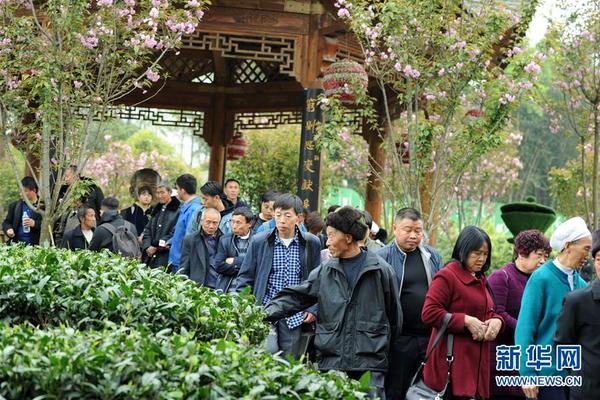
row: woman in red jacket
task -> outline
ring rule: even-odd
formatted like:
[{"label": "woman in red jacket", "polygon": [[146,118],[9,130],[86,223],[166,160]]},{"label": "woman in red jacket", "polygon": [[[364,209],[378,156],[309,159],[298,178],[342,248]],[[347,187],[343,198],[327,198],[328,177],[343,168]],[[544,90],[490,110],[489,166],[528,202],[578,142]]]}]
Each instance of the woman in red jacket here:
[{"label": "woman in red jacket", "polygon": [[435,275],[428,291],[422,311],[422,321],[434,328],[430,337],[434,338],[442,324],[444,316],[448,313],[452,314],[445,336],[433,352],[424,368],[424,384],[440,392],[446,384],[448,373],[448,365],[446,359],[446,334],[454,334],[453,361],[451,368],[449,389],[453,399],[489,398],[490,362],[490,345],[504,326],[503,320],[494,310],[494,304],[487,285],[485,273],[489,268],[492,248],[489,236],[480,227],[468,226],[461,232],[454,247],[451,261]]}]

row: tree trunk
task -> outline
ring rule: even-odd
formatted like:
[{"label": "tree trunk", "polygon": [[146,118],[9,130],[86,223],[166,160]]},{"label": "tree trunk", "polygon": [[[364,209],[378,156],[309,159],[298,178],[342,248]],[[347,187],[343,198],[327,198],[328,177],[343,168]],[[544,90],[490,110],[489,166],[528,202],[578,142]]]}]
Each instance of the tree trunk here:
[{"label": "tree trunk", "polygon": [[593,230],[598,230],[598,166],[599,162],[600,142],[600,129],[598,121],[598,110],[597,112],[598,105],[594,103],[594,132],[593,173],[592,181],[593,199],[592,209],[593,217]]}]

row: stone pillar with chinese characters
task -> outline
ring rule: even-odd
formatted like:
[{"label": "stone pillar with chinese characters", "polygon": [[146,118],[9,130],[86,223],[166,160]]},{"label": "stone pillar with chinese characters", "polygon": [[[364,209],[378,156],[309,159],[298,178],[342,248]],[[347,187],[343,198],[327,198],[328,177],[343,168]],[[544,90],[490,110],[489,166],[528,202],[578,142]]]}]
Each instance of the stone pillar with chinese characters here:
[{"label": "stone pillar with chinese characters", "polygon": [[304,208],[310,211],[317,211],[320,203],[320,153],[316,148],[314,139],[317,123],[321,121],[322,116],[321,109],[318,105],[318,97],[322,90],[320,89],[304,89],[304,106],[302,122],[300,156],[298,174],[298,196],[302,199]]}]

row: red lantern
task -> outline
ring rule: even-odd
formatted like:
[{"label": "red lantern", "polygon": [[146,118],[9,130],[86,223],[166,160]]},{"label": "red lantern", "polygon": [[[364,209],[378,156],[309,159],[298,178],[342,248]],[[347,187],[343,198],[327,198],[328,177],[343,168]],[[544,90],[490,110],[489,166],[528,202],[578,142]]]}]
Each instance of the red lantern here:
[{"label": "red lantern", "polygon": [[479,118],[479,117],[483,116],[483,112],[480,110],[474,109],[470,109],[472,110],[468,110],[465,115],[468,116],[475,118]]},{"label": "red lantern", "polygon": [[227,149],[227,160],[232,161],[241,159],[246,153],[248,146],[248,142],[241,134],[237,134],[239,135],[234,136],[230,143],[228,144]]},{"label": "red lantern", "polygon": [[353,91],[353,85],[358,84],[366,90],[368,86],[368,75],[362,65],[357,62],[350,60],[342,60],[332,64],[325,70],[323,80],[323,86],[326,97],[338,97],[343,104],[353,104],[356,97]]}]

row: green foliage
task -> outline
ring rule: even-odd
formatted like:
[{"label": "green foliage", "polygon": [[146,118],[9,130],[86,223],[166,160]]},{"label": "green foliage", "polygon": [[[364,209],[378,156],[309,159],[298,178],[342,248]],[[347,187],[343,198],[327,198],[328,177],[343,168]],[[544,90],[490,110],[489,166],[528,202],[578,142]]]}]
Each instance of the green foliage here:
[{"label": "green foliage", "polygon": [[[489,235],[492,243],[491,266],[488,274],[512,261],[513,251],[513,245],[506,240],[512,236],[504,231],[498,232],[492,218],[484,220],[479,226]],[[442,257],[443,262],[446,263],[450,261],[452,257],[452,251],[459,234],[458,224],[452,221],[448,220],[441,229],[436,248]]]},{"label": "green foliage", "polygon": [[557,212],[566,216],[581,216],[586,217],[586,207],[589,207],[589,201],[590,193],[588,187],[584,195],[584,186],[581,178],[585,176],[587,182],[591,182],[592,168],[592,155],[590,150],[585,156],[585,173],[582,173],[581,159],[569,160],[563,168],[552,168],[549,172],[549,191],[554,201]]},{"label": "green foliage", "polygon": [[26,326],[9,327],[0,325],[0,398],[33,398],[37,396],[60,399],[241,399],[357,399],[366,396],[359,391],[359,383],[351,381],[340,373],[332,372],[322,375],[315,370],[294,361],[285,361],[255,348],[224,341],[205,343],[195,341],[194,336],[184,330],[179,334],[170,335],[166,330],[154,336],[144,330],[136,331],[125,328],[83,332],[64,327],[42,331]]},{"label": "green foliage", "polygon": [[246,137],[250,143],[245,157],[238,161],[229,162],[226,178],[237,178],[241,183],[241,196],[253,206],[258,206],[260,202],[260,197],[264,192],[273,189],[295,193],[297,189],[296,184],[299,158],[300,138],[298,127],[286,126],[276,130],[262,130],[254,131]]},{"label": "green foliage", "polygon": [[102,328],[107,321],[133,327],[142,326],[152,332],[158,332],[164,329],[175,331],[186,329],[194,333],[196,339],[208,341],[217,338],[248,341],[255,344],[262,342],[268,332],[263,313],[250,296],[230,296],[199,287],[182,276],[173,276],[159,270],[152,270],[141,266],[138,262],[113,255],[109,253],[77,252],[37,247],[23,247],[1,246],[0,254],[0,319],[12,324],[29,322],[42,328],[62,324],[80,329]]},{"label": "green foliage", "polygon": [[[19,199],[20,197],[18,184],[16,180],[14,171],[9,158],[9,155],[5,152],[3,144],[0,144],[0,218],[4,218],[4,213],[1,211],[3,207],[7,208],[10,203]],[[25,170],[25,162],[21,154],[11,146],[9,151],[11,151],[17,162],[17,168],[21,170]]]}]

